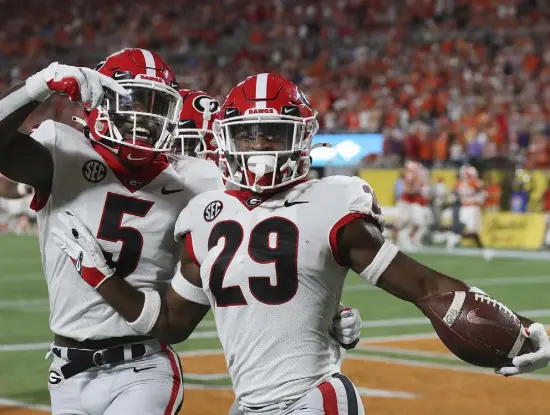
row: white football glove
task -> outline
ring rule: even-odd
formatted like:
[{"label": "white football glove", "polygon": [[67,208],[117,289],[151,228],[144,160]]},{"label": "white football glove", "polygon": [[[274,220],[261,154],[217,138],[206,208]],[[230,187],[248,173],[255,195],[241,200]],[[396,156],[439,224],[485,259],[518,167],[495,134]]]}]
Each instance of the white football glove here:
[{"label": "white football glove", "polygon": [[360,339],[360,334],[362,321],[358,310],[354,308],[345,307],[341,305],[339,307],[339,315],[333,320],[333,332],[335,337],[343,348],[347,350],[354,348],[358,343]]},{"label": "white football glove", "polygon": [[124,96],[129,93],[119,84],[113,79],[89,68],[64,65],[54,62],[46,68],[30,77],[26,81],[26,90],[32,99],[41,102],[45,101],[54,92],[68,95],[71,101],[75,101],[85,103],[91,102],[89,109],[97,107],[102,103],[104,94],[104,87],[108,88],[117,93]]},{"label": "white football glove", "polygon": [[513,366],[503,367],[495,370],[495,373],[504,375],[505,376],[510,376],[532,372],[546,367],[550,362],[550,340],[546,331],[543,325],[539,323],[533,323],[526,330],[527,337],[529,338],[535,348],[534,352],[517,356],[512,360]]},{"label": "white football glove", "polygon": [[115,269],[108,265],[99,243],[84,224],[68,209],[63,212],[58,213],[58,218],[65,227],[65,230],[57,227],[52,228],[53,239],[57,246],[66,254],[70,257],[82,279],[95,289],[99,288],[101,284],[114,275]]}]

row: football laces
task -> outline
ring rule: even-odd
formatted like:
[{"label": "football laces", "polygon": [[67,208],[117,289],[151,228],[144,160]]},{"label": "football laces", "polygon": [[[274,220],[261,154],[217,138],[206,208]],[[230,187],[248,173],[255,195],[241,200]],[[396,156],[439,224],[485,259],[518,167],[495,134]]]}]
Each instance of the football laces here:
[{"label": "football laces", "polygon": [[474,300],[482,303],[486,303],[504,312],[509,316],[516,320],[520,320],[519,319],[516,315],[516,314],[503,304],[497,300],[489,296],[483,294],[477,293],[475,293],[475,295]]}]

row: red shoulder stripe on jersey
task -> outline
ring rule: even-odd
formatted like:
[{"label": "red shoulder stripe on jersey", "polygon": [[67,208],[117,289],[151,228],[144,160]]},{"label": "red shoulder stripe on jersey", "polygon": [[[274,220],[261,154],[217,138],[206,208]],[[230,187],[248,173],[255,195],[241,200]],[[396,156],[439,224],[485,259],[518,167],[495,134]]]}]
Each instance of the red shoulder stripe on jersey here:
[{"label": "red shoulder stripe on jersey", "polygon": [[331,251],[334,259],[337,264],[341,265],[338,251],[337,240],[338,231],[345,226],[345,225],[358,218],[364,218],[368,219],[370,217],[364,213],[356,212],[350,212],[337,221],[333,226],[330,231],[329,236],[329,242]]},{"label": "red shoulder stripe on jersey", "polygon": [[338,409],[336,392],[333,385],[329,382],[325,381],[317,387],[320,391],[322,395],[323,399],[323,409],[325,415],[338,415],[339,413]]},{"label": "red shoulder stripe on jersey", "polygon": [[195,255],[193,246],[191,233],[188,233],[184,236],[185,240],[185,246],[189,256],[193,261],[196,265],[200,267],[200,265]]},{"label": "red shoulder stripe on jersey", "polygon": [[50,196],[50,191],[46,194],[40,194],[35,188],[35,191],[32,199],[30,203],[30,207],[33,211],[38,212],[44,208],[48,201]]}]

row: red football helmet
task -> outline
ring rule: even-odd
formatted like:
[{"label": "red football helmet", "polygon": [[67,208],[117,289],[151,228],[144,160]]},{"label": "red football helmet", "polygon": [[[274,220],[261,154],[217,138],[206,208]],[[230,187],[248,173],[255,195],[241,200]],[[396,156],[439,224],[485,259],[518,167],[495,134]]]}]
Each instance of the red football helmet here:
[{"label": "red football helmet", "polygon": [[97,71],[116,80],[130,93],[126,96],[121,96],[110,90],[106,90],[104,102],[97,109],[85,110],[85,116],[90,138],[114,150],[124,164],[134,167],[142,167],[148,164],[160,153],[171,151],[174,143],[177,124],[181,108],[182,99],[177,91],[178,85],[173,72],[164,60],[157,55],[147,50],[134,48],[135,49],[125,49],[110,56],[96,67]]},{"label": "red football helmet", "polygon": [[220,106],[219,102],[204,92],[195,90],[185,89],[178,91],[183,100],[178,127],[176,143],[175,144],[175,153],[179,155],[185,155],[216,160],[217,156],[217,146],[213,138],[211,129],[212,121],[212,116],[219,110]]},{"label": "red football helmet", "polygon": [[305,178],[311,165],[310,154],[312,139],[318,128],[316,114],[300,89],[282,76],[268,73],[263,73],[249,77],[231,90],[213,124],[213,133],[219,147],[220,165],[224,179],[236,185],[257,192],[280,188],[298,180]]}]

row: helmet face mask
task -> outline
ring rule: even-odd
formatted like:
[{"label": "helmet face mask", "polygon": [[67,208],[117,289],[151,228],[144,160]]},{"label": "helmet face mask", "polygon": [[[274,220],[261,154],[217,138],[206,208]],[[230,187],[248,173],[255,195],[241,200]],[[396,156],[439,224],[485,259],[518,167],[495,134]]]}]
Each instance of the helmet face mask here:
[{"label": "helmet face mask", "polygon": [[[98,108],[85,112],[87,125],[92,139],[118,151],[119,159],[122,152],[134,151],[122,160],[125,164],[135,165],[137,161],[154,159],[157,154],[171,151],[175,140],[175,133],[181,107],[182,100],[176,89],[177,83],[171,69],[160,57],[148,51],[140,49],[125,49],[110,56],[96,68],[100,73],[112,77],[128,91],[128,96],[121,96],[112,91],[106,91],[104,101]],[[135,156],[136,152],[142,153],[143,157]]]},{"label": "helmet face mask", "polygon": [[[241,117],[235,117],[239,119],[229,121],[217,132],[222,158],[226,163],[226,179],[251,190],[258,192],[285,186],[294,181],[299,180],[305,177],[310,166],[309,159],[309,149],[311,145],[311,135],[307,131],[307,120],[278,120]],[[260,150],[256,145],[258,141],[264,141],[266,146],[270,150]],[[243,174],[244,171],[253,174]]]},{"label": "helmet face mask", "polygon": [[231,91],[213,125],[213,132],[219,147],[220,165],[224,179],[240,187],[257,192],[269,191],[281,188],[306,177],[310,167],[310,153],[312,139],[318,128],[315,114],[299,89],[283,77],[271,74],[261,74],[248,78]]},{"label": "helmet face mask", "polygon": [[163,88],[155,82],[147,81],[130,80],[118,82],[129,91],[129,95],[125,97],[114,93],[108,95],[103,104],[98,109],[97,121],[107,124],[109,128],[95,132],[101,138],[134,148],[162,152],[170,151],[175,139],[174,132],[176,127],[179,109],[181,105],[181,99],[176,91]]}]

